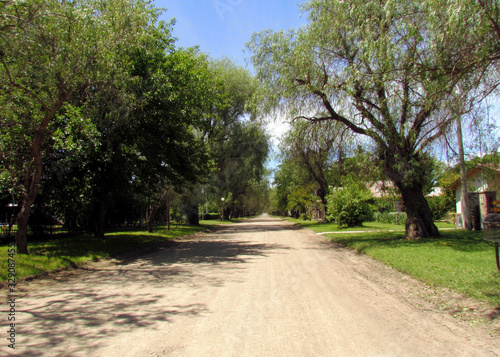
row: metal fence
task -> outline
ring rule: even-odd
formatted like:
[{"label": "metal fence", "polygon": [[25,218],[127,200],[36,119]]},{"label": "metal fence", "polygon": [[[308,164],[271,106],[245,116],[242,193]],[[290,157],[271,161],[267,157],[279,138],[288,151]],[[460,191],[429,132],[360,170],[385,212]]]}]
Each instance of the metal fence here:
[{"label": "metal fence", "polygon": [[10,227],[9,226],[8,224],[0,223],[0,239],[7,239],[15,236],[17,232],[17,227],[18,226],[14,225]]}]

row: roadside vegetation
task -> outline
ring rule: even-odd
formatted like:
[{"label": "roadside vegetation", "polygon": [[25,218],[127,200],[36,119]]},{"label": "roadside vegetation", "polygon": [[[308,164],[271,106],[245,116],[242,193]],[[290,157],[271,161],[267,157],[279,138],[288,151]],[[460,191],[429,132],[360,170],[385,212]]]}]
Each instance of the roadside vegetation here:
[{"label": "roadside vegetation", "polygon": [[[373,222],[367,222],[360,227],[346,228],[340,228],[335,224],[328,224],[317,222],[288,219],[293,222],[310,229],[317,233],[330,232],[338,232],[324,235],[331,241],[356,250],[372,257],[396,269],[433,286],[445,287],[482,301],[486,302],[494,307],[500,307],[500,272],[496,270],[494,251],[494,247],[486,243],[481,232],[475,232],[453,229],[453,225],[444,223],[436,223],[441,231],[441,236],[422,240],[403,240],[405,227],[401,225],[395,225]],[[354,230],[357,233],[347,233]]]},{"label": "roadside vegetation", "polygon": [[213,212],[232,218],[262,211],[268,192],[265,165],[269,149],[269,141],[262,123],[256,120],[255,109],[249,103],[259,85],[250,72],[225,58],[212,59],[196,48],[178,48],[172,32],[176,22],[160,20],[165,11],[144,0],[10,1],[1,2],[0,105],[3,115],[0,119],[0,224],[8,227],[7,232],[15,231],[18,254],[29,254],[28,244],[33,237],[46,235],[57,225],[70,232],[93,232],[96,238],[106,239],[106,233],[118,227],[146,225],[150,233],[157,224],[182,221],[190,225],[199,225],[200,213]]},{"label": "roadside vegetation", "polygon": [[[332,186],[341,197],[345,187],[354,186],[345,180],[352,164],[359,164],[354,176],[365,183],[369,180],[389,182],[403,205],[407,216],[405,239],[418,239],[440,235],[426,197],[435,177],[432,172],[442,152],[451,150],[445,161],[454,164],[472,156],[498,152],[498,141],[494,139],[496,127],[488,118],[488,96],[497,97],[500,32],[491,29],[498,29],[500,22],[498,2],[463,0],[452,1],[432,0],[395,1],[337,0],[309,0],[301,7],[308,16],[307,26],[291,30],[267,30],[254,34],[248,44],[257,78],[262,82],[261,107],[271,115],[286,113],[288,120],[294,124],[282,143],[283,163],[276,176],[278,210],[295,214],[307,210],[302,203],[307,199],[316,206],[329,204],[343,209],[347,215],[330,212],[343,225],[359,224],[350,214],[359,209],[361,215],[366,214],[362,194],[354,197],[359,204],[349,206],[349,202],[342,199],[327,204],[328,188]],[[364,160],[352,160],[361,153],[358,146],[365,151]],[[470,126],[470,135],[462,135],[462,131]]]}]

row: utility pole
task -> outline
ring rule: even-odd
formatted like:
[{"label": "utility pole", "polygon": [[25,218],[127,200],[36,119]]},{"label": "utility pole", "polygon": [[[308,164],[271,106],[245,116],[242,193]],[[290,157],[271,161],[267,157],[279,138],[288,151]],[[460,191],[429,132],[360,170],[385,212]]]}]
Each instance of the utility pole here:
[{"label": "utility pole", "polygon": [[461,189],[462,200],[461,201],[462,216],[464,228],[470,231],[472,227],[468,194],[466,173],[465,158],[463,140],[461,120],[461,115],[457,115],[457,137],[459,153],[459,160],[461,180],[462,184]]}]

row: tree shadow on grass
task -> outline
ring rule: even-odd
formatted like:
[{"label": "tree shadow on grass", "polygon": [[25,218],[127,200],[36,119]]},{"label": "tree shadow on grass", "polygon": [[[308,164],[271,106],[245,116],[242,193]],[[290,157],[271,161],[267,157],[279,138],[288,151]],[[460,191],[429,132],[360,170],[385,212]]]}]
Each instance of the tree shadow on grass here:
[{"label": "tree shadow on grass", "polygon": [[470,232],[460,231],[458,232],[442,232],[440,237],[434,237],[416,240],[405,240],[404,233],[398,232],[373,232],[339,235],[326,235],[334,242],[346,246],[354,246],[358,251],[363,252],[368,250],[374,247],[389,248],[414,247],[430,245],[441,246],[445,246],[458,251],[471,252],[490,251],[490,247],[483,238],[482,233],[478,232]]}]

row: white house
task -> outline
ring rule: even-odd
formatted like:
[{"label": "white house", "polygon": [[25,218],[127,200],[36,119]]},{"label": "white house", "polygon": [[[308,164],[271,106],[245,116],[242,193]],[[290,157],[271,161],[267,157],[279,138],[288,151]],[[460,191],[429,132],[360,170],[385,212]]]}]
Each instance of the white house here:
[{"label": "white house", "polygon": [[[500,167],[488,166],[479,164],[474,168],[467,172],[466,176],[469,200],[469,204],[473,222],[476,228],[481,228],[483,219],[487,214],[497,210],[497,199],[500,199]],[[456,224],[458,228],[463,228],[463,210],[462,183],[461,179],[457,179],[450,187],[456,193],[456,207],[457,215]]]}]

